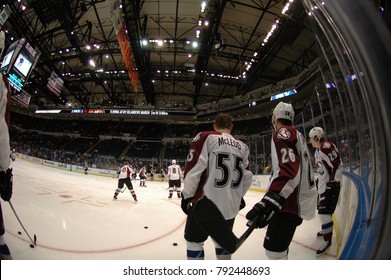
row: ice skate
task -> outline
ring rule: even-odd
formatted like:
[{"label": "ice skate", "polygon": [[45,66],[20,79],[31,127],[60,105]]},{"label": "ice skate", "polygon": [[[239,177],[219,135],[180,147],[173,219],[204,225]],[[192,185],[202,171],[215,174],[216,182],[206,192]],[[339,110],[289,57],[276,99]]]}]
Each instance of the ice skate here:
[{"label": "ice skate", "polygon": [[316,252],[316,256],[317,254],[318,256],[324,253],[330,248],[332,244],[331,240],[327,240],[329,241],[324,241],[320,247]]}]

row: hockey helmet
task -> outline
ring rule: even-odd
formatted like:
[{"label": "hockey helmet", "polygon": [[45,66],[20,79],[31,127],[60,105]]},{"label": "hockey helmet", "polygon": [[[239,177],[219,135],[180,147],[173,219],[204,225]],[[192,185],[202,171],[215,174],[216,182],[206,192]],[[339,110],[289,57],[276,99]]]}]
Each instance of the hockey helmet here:
[{"label": "hockey helmet", "polygon": [[294,117],[294,113],[293,106],[289,103],[279,102],[273,111],[273,115],[274,119],[285,119],[289,120],[293,122]]},{"label": "hockey helmet", "polygon": [[311,129],[309,133],[309,136],[312,140],[312,138],[317,137],[319,139],[323,138],[324,136],[324,130],[320,127],[315,127]]},{"label": "hockey helmet", "polygon": [[172,161],[172,164],[176,164],[176,160],[174,158]]}]

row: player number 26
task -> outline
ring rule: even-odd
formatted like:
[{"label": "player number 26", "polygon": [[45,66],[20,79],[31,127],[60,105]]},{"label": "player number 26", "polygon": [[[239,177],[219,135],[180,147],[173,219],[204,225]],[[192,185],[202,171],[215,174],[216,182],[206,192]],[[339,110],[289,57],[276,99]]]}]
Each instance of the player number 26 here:
[{"label": "player number 26", "polygon": [[289,148],[282,148],[281,151],[281,157],[282,163],[294,162],[296,161],[296,157],[294,152],[293,149]]}]

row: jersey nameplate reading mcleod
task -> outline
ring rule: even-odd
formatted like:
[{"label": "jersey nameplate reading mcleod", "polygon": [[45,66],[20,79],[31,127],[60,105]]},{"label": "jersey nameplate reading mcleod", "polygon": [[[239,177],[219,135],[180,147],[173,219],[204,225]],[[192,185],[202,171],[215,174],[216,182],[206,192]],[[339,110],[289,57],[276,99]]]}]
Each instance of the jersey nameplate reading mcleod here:
[{"label": "jersey nameplate reading mcleod", "polygon": [[231,138],[220,137],[218,140],[218,146],[227,145],[234,147],[240,150],[241,150],[241,144],[237,141]]}]

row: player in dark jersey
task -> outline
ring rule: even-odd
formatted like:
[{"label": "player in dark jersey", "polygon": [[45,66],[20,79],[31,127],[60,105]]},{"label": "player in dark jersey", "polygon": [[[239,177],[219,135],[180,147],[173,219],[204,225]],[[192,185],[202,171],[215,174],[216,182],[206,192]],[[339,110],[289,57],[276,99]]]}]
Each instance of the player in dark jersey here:
[{"label": "player in dark jersey", "polygon": [[280,102],[273,111],[272,121],[275,131],[273,132],[271,144],[272,168],[272,173],[266,193],[260,202],[254,205],[252,209],[247,213],[246,218],[250,220],[254,220],[261,215],[262,219],[257,223],[260,228],[268,226],[263,246],[264,246],[266,255],[269,259],[287,259],[289,246],[293,238],[296,228],[301,224],[303,219],[311,219],[315,216],[316,196],[316,191],[313,181],[313,175],[308,148],[304,136],[293,126],[294,112],[292,105],[287,103]]},{"label": "player in dark jersey", "polygon": [[342,176],[342,163],[340,155],[337,148],[333,142],[326,140],[324,130],[320,127],[313,127],[309,133],[310,141],[313,147],[316,148],[315,155],[315,161],[317,168],[317,179],[318,201],[318,212],[322,230],[317,233],[317,237],[323,237],[324,241],[316,253],[318,255],[322,254],[331,247],[332,242],[333,226],[332,214],[334,213],[338,201],[340,190],[340,180]]},{"label": "player in dark jersey", "polygon": [[[204,131],[197,134],[193,140],[190,147],[185,165],[184,180],[184,187],[182,193],[182,201],[181,205],[184,212],[188,215],[186,223],[184,236],[187,242],[187,259],[204,259],[204,242],[208,238],[209,234],[199,225],[195,211],[202,212],[203,219],[210,221],[216,221],[215,217],[219,217],[216,226],[221,229],[223,223],[232,229],[236,216],[243,205],[243,197],[251,185],[252,173],[247,169],[249,162],[249,150],[247,145],[241,141],[234,138],[231,134],[233,127],[231,117],[227,114],[219,114],[216,118],[214,125],[214,131]],[[231,253],[222,248],[214,239],[215,245],[215,251],[217,259],[231,259]],[[212,216],[211,205],[212,203],[213,209],[217,209],[217,215]]]},{"label": "player in dark jersey", "polygon": [[[0,190],[1,198],[5,201],[9,201],[12,196],[13,181],[12,168],[10,168],[10,151],[9,136],[10,104],[10,90],[9,85],[5,77],[0,72]],[[0,203],[0,255],[2,260],[12,259],[12,257],[8,247],[5,242],[4,237],[5,231],[2,210]]]}]

